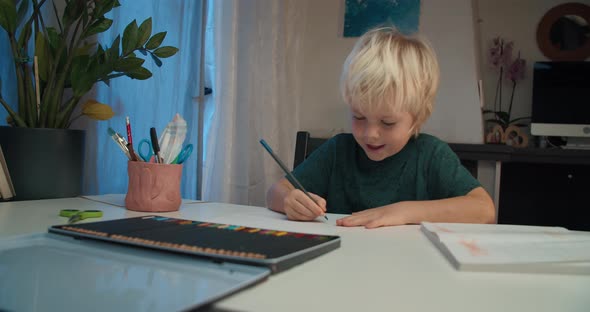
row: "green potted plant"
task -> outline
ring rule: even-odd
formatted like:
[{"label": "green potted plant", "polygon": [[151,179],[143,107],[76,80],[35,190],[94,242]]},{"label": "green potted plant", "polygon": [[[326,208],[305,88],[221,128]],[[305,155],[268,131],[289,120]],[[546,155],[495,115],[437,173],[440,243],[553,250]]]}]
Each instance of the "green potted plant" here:
[{"label": "green potted plant", "polygon": [[[19,174],[10,168],[18,165],[14,162],[24,162],[25,154],[33,152],[18,149],[16,145],[26,145],[28,149],[37,144],[15,140],[15,130],[36,130],[35,134],[27,135],[26,140],[31,140],[41,132],[45,141],[47,133],[71,133],[77,130],[56,131],[58,129],[68,129],[76,118],[84,116],[100,120],[110,119],[114,114],[110,107],[91,99],[81,102],[96,83],[101,82],[109,85],[110,80],[124,76],[140,80],[149,79],[153,74],[143,66],[146,58],[150,58],[158,66],[162,66],[161,59],[173,56],[179,50],[174,46],[161,46],[167,32],[160,32],[152,35],[152,19],[148,18],[139,25],[135,20],[131,21],[120,35],[110,44],[101,44],[96,41],[96,35],[109,29],[114,21],[104,16],[121,4],[116,0],[64,0],[65,8],[59,13],[54,2],[49,10],[55,15],[56,26],[48,25],[40,12],[47,0],[0,0],[0,27],[6,32],[10,49],[12,53],[16,77],[10,87],[17,89],[18,105],[11,106],[2,96],[2,88],[9,87],[5,80],[0,86],[0,103],[10,116],[6,119],[10,127],[0,127],[0,143],[6,154],[12,154],[15,149],[17,155],[7,160],[15,185],[16,193],[19,198]],[[50,163],[53,167],[58,158],[64,158],[64,148],[78,145],[79,154],[82,158],[84,136],[67,134],[67,147],[51,148],[59,153]],[[75,145],[71,141],[82,136],[81,141]],[[46,172],[45,177],[56,178]],[[81,182],[81,167],[78,178]],[[10,131],[5,136],[2,131]],[[65,140],[59,137],[59,143]],[[71,160],[68,166],[72,167]]]}]

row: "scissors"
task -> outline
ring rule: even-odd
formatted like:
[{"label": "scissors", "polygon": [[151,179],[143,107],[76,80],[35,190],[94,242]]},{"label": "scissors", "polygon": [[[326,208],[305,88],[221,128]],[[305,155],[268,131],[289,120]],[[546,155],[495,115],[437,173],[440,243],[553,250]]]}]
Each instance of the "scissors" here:
[{"label": "scissors", "polygon": [[193,150],[193,144],[189,144],[184,147],[183,147],[179,153],[172,162],[172,164],[182,164],[191,154]]},{"label": "scissors", "polygon": [[[139,143],[138,148],[138,152],[140,156],[145,162],[149,162],[154,155],[153,149],[152,145],[150,141],[146,139],[142,139]],[[144,152],[144,146],[147,146],[147,152]]]},{"label": "scissors", "polygon": [[[145,162],[149,162],[154,155],[152,146],[150,141],[146,139],[142,139],[138,146],[138,152],[140,156]],[[193,150],[193,144],[188,144],[183,147],[179,153],[170,164],[182,164],[191,154]],[[147,145],[147,151],[144,150]]]},{"label": "scissors", "polygon": [[89,218],[99,218],[103,216],[103,212],[100,210],[88,210],[66,209],[62,209],[59,214],[60,215],[58,216],[70,218],[68,220],[68,224],[70,224]]}]

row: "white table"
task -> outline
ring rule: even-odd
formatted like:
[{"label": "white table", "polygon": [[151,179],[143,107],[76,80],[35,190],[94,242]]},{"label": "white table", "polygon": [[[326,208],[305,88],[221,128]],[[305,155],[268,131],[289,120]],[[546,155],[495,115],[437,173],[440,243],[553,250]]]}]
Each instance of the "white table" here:
[{"label": "white table", "polygon": [[[335,227],[335,220],[341,216],[328,214],[329,222],[304,223],[288,221],[281,215],[264,208],[215,203],[191,202],[186,201],[178,212],[161,214],[166,216],[212,222],[238,224],[256,227],[340,235],[342,239],[341,247],[317,258],[280,273],[257,285],[222,300],[210,309],[225,311],[428,311],[590,311],[590,276],[457,272],[421,233],[418,226],[403,226],[373,229]],[[126,210],[120,206],[104,203],[109,202],[120,205],[122,196],[114,195],[90,199],[76,198],[0,203],[0,237],[37,232],[45,232],[49,226],[64,223],[65,219],[58,216],[59,209],[101,209],[104,213],[103,220],[140,216],[145,214]],[[103,198],[105,202],[95,201]]]}]

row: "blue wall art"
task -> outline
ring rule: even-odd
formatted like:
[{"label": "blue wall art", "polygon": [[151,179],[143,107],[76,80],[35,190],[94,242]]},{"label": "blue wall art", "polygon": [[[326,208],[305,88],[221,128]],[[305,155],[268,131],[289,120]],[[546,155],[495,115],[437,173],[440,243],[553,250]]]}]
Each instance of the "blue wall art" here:
[{"label": "blue wall art", "polygon": [[405,34],[411,34],[418,31],[420,10],[420,0],[346,0],[343,37],[356,37],[360,36],[369,29],[379,26],[394,26],[401,32]]}]

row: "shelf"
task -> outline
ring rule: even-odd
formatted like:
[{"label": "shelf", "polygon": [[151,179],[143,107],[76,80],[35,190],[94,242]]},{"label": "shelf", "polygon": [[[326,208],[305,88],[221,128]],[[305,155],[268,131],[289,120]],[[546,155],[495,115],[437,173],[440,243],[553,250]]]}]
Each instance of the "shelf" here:
[{"label": "shelf", "polygon": [[590,165],[590,150],[581,150],[554,148],[516,148],[501,144],[476,144],[450,143],[449,145],[461,160],[473,160],[477,161],[482,160],[509,162],[542,163],[565,164],[575,164]]}]

